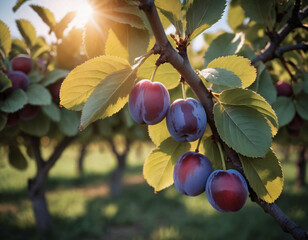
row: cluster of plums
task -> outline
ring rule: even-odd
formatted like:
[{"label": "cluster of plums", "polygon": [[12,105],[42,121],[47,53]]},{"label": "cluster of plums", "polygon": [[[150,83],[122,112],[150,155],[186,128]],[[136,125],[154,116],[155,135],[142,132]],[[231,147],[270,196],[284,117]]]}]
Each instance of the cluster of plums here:
[{"label": "cluster of plums", "polygon": [[[294,117],[292,120],[289,124],[287,124],[286,128],[290,136],[296,137],[300,135],[301,129],[302,128],[304,124],[304,120],[297,114],[296,113]],[[292,87],[290,83],[283,81],[278,81],[275,86],[277,91],[277,96],[292,97],[293,93]]]},{"label": "cluster of plums", "polygon": [[[30,83],[28,75],[33,69],[33,62],[29,55],[24,54],[20,54],[16,56],[11,60],[11,65],[12,71],[7,71],[3,70],[3,71],[11,81],[12,86],[3,93],[3,97],[5,98],[12,94],[12,93],[18,89],[21,89],[25,91],[28,89]],[[35,105],[27,104],[22,109],[18,111],[13,113],[9,113],[7,116],[7,120],[6,127],[12,127],[18,125],[19,119],[26,120],[30,120],[37,116],[41,107]],[[51,84],[48,88],[55,102],[59,103],[59,93],[60,87],[62,82],[57,81],[53,84]]]},{"label": "cluster of plums", "polygon": [[[168,91],[163,84],[145,79],[138,82],[130,93],[128,105],[131,116],[137,123],[142,124],[154,125],[160,122],[166,117],[167,126],[170,134],[176,141],[181,142],[194,141],[202,137],[206,127],[207,121],[207,117],[204,109],[200,102],[192,98],[182,99],[177,99],[170,106],[170,97]],[[240,173],[234,170],[219,170],[213,171],[211,163],[207,157],[199,153],[189,151],[180,156],[175,165],[173,177],[176,189],[182,194],[190,196],[196,196],[206,191],[208,199],[212,206],[219,211],[227,212],[232,211],[237,211],[242,208],[246,201],[248,193],[246,181]]]}]

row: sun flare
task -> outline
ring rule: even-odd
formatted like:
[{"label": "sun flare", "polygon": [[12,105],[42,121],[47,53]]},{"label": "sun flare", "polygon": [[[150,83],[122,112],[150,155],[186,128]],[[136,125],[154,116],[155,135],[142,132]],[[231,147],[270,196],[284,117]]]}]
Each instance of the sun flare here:
[{"label": "sun flare", "polygon": [[85,2],[81,4],[77,7],[76,16],[74,20],[75,26],[78,27],[83,28],[87,22],[88,22],[91,17],[93,13],[93,10],[91,6],[86,2]]}]

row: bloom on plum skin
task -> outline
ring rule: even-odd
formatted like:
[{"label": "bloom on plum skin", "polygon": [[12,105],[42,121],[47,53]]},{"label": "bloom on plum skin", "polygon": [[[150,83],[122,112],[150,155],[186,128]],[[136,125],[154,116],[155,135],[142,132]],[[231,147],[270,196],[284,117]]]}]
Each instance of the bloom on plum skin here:
[{"label": "bloom on plum skin", "polygon": [[153,125],[158,123],[164,119],[166,115],[170,105],[170,99],[169,92],[163,84],[159,82],[152,82],[149,80],[145,79],[138,82],[133,89],[130,94],[128,103],[129,109],[130,114],[135,121],[140,124],[144,124]]},{"label": "bloom on plum skin", "polygon": [[204,109],[200,102],[192,98],[184,99],[178,99],[172,103],[169,109],[166,117],[168,130],[171,135],[176,141],[180,142],[184,142],[186,141],[191,142],[196,140],[202,136],[205,130],[207,123],[207,117]]},{"label": "bloom on plum skin", "polygon": [[217,170],[212,173],[208,178],[206,185],[206,193],[208,200],[213,207],[217,210],[223,212],[234,212],[240,210],[246,202],[248,194],[248,189],[246,181],[242,175],[238,171],[231,169],[225,171],[223,170]]},{"label": "bloom on plum skin", "polygon": [[181,194],[191,196],[196,196],[200,194],[205,191],[206,182],[209,176],[213,171],[211,163],[207,157],[199,153],[190,151],[181,155],[178,159],[175,165],[173,174],[174,184],[177,189]]}]

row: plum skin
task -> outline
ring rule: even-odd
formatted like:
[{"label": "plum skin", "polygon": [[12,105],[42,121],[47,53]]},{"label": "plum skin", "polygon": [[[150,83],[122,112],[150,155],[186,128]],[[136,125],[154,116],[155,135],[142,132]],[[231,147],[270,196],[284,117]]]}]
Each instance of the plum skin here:
[{"label": "plum skin", "polygon": [[28,55],[24,54],[20,54],[16,56],[11,60],[12,65],[12,69],[15,70],[25,72],[23,73],[27,74],[32,70],[33,64],[32,60]]},{"label": "plum skin", "polygon": [[130,94],[128,103],[129,109],[130,114],[134,121],[140,124],[144,124],[153,125],[158,123],[164,119],[166,115],[170,105],[170,99],[169,92],[163,84],[159,82],[152,82],[149,80],[145,79],[138,82],[133,89]]},{"label": "plum skin", "polygon": [[178,159],[175,165],[173,174],[174,184],[176,188],[181,194],[191,196],[196,196],[200,194],[205,191],[206,182],[209,176],[213,171],[211,162],[207,157],[199,153],[190,151],[181,155]]},{"label": "plum skin", "polygon": [[62,78],[60,79],[55,82],[51,84],[47,87],[49,91],[51,94],[53,101],[58,104],[60,103],[60,89],[62,84],[64,80],[64,78]]},{"label": "plum skin", "polygon": [[11,71],[7,74],[8,78],[12,81],[12,87],[6,90],[10,93],[18,89],[27,90],[29,85],[29,79],[26,74],[20,71]]},{"label": "plum skin", "polygon": [[170,134],[176,141],[180,142],[184,142],[186,141],[191,142],[196,140],[202,136],[206,128],[207,122],[207,117],[204,109],[200,102],[192,98],[184,99],[178,99],[173,102],[170,107],[167,114],[166,118],[167,122],[167,126]]},{"label": "plum skin", "polygon": [[277,91],[277,96],[284,96],[288,97],[292,95],[292,88],[290,84],[290,83],[283,81],[278,81],[275,86]]},{"label": "plum skin", "polygon": [[248,189],[246,181],[242,175],[238,171],[231,169],[227,170],[217,170],[212,173],[209,177],[206,186],[206,194],[209,201],[212,206],[217,210],[223,212],[234,212],[240,210],[246,202],[248,194]]}]

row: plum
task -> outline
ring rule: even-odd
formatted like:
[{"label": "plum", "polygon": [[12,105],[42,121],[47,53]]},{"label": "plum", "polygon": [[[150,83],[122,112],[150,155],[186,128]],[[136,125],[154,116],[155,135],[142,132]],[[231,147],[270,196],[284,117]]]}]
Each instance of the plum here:
[{"label": "plum", "polygon": [[20,89],[27,90],[27,89],[29,85],[29,79],[25,73],[20,71],[11,71],[7,74],[8,78],[12,81],[12,87],[11,87],[8,89],[7,90],[8,93],[10,93],[18,89]]},{"label": "plum", "polygon": [[17,71],[21,71],[26,74],[27,74],[32,70],[33,64],[32,60],[29,55],[24,54],[20,54],[16,56],[11,60],[12,68],[13,70]]},{"label": "plum", "polygon": [[8,128],[13,127],[17,125],[19,121],[19,113],[17,112],[13,113],[9,113],[7,116],[7,120],[6,127]]},{"label": "plum", "polygon": [[300,135],[301,129],[302,128],[304,124],[304,120],[297,114],[295,114],[294,118],[292,120],[286,127],[289,134],[290,135],[294,137],[298,137]]},{"label": "plum", "polygon": [[207,123],[207,117],[204,109],[200,102],[192,98],[188,98],[186,99],[178,99],[174,101],[171,105],[169,109],[166,117],[168,130],[171,135],[176,141],[181,142],[190,141],[194,141],[201,137],[205,130]]},{"label": "plum", "polygon": [[144,124],[153,125],[158,123],[164,119],[166,115],[170,105],[170,97],[168,92],[166,88],[162,83],[158,82],[152,82],[149,80],[145,79],[138,82],[133,89],[130,94],[128,103],[130,115],[136,122],[140,124]]},{"label": "plum", "polygon": [[283,81],[278,81],[275,86],[277,91],[277,95],[280,96],[284,96],[288,97],[292,95],[292,88],[290,84],[290,83]]},{"label": "plum", "polygon": [[234,212],[240,210],[246,202],[248,193],[248,189],[246,181],[242,175],[238,171],[231,169],[227,170],[217,170],[211,173],[206,184],[206,194],[209,201],[212,206],[217,210],[223,212]]},{"label": "plum", "polygon": [[39,111],[39,106],[36,106],[28,104],[22,108],[19,113],[20,118],[26,120],[30,120],[37,116],[37,115]]},{"label": "plum", "polygon": [[60,103],[60,89],[62,84],[64,80],[64,78],[62,78],[58,80],[52,84],[47,87],[49,90],[49,91],[51,94],[53,101],[58,104]]},{"label": "plum", "polygon": [[173,174],[174,182],[176,188],[181,194],[191,196],[196,196],[200,194],[205,191],[206,182],[209,176],[213,171],[211,163],[207,157],[199,153],[190,151],[181,155],[178,159],[175,165]]}]

